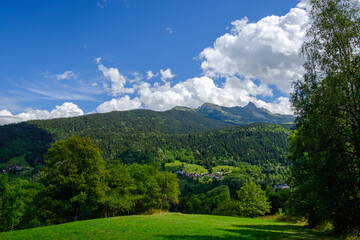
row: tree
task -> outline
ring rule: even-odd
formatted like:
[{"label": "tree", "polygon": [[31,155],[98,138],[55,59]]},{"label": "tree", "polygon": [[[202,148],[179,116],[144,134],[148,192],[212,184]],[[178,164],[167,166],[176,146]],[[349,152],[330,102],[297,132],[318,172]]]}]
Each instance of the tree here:
[{"label": "tree", "polygon": [[133,213],[142,213],[154,209],[158,209],[161,203],[160,188],[155,178],[157,173],[157,169],[153,166],[145,165],[134,164],[129,165],[129,170],[130,176],[135,180],[136,188],[134,192],[135,198]]},{"label": "tree", "polygon": [[155,178],[157,181],[160,191],[160,207],[159,205],[160,210],[165,209],[169,209],[171,205],[179,203],[179,198],[180,190],[179,188],[177,176],[175,174],[168,172],[158,172]]},{"label": "tree", "polygon": [[105,162],[102,157],[100,149],[87,137],[83,138],[74,136],[66,140],[60,140],[53,144],[44,158],[47,165],[42,172],[43,176],[42,180],[46,186],[42,195],[48,210],[56,222],[76,221],[80,217],[84,218],[93,212],[104,198],[107,187],[105,183],[105,177],[107,173],[105,169]]},{"label": "tree", "polygon": [[243,216],[250,217],[262,216],[270,212],[270,204],[267,200],[266,193],[262,190],[260,186],[255,183],[251,180],[249,180],[246,184],[237,191],[238,199],[239,203],[239,215]]},{"label": "tree", "polygon": [[102,203],[102,211],[104,217],[110,216],[121,215],[127,213],[131,210],[135,203],[136,196],[132,193],[136,191],[136,187],[134,179],[130,175],[129,168],[127,165],[119,164],[112,164],[108,167],[109,171],[109,174],[106,179],[107,185],[109,187],[103,202]]},{"label": "tree", "polygon": [[8,182],[8,178],[7,174],[0,174],[0,231],[4,231],[13,230],[20,221],[24,211],[23,193],[22,188],[22,183],[20,179],[18,179],[13,183]]},{"label": "tree", "polygon": [[311,25],[307,33],[309,40],[303,44],[302,53],[306,57],[304,77],[295,83],[295,91],[292,96],[292,104],[295,110],[297,130],[291,138],[289,158],[293,163],[291,170],[291,181],[294,191],[298,213],[309,218],[310,225],[315,226],[323,221],[331,221],[339,232],[360,230],[360,104],[360,58],[359,54],[360,32],[359,4],[357,0],[311,0]]}]

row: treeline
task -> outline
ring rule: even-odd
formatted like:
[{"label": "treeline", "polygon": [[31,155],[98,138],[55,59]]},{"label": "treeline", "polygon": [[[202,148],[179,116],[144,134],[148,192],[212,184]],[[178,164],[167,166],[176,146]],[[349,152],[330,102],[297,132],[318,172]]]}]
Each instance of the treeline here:
[{"label": "treeline", "polygon": [[101,155],[100,149],[88,138],[74,137],[65,140],[61,140],[52,145],[45,157],[46,165],[34,181],[30,182],[18,179],[9,182],[6,174],[0,174],[0,230],[4,231],[42,226],[80,220],[131,214],[140,214],[155,210],[168,210],[181,212],[253,217],[269,213],[272,205],[268,200],[267,192],[262,189],[253,179],[256,173],[248,174],[233,173],[223,181],[182,179],[179,186],[178,179],[175,174],[164,171],[159,171],[156,167],[148,165],[141,165],[136,163],[126,165],[119,162],[105,162]]},{"label": "treeline", "polygon": [[178,181],[175,175],[169,172],[160,172],[153,166],[135,164],[129,165],[114,163],[106,165],[101,155],[100,149],[87,138],[73,137],[69,139],[56,142],[45,157],[46,166],[39,175],[37,180],[32,182],[18,179],[10,183],[6,174],[0,174],[0,231],[35,227],[80,220],[128,214],[140,214],[155,209],[166,210],[179,201],[179,192]]}]

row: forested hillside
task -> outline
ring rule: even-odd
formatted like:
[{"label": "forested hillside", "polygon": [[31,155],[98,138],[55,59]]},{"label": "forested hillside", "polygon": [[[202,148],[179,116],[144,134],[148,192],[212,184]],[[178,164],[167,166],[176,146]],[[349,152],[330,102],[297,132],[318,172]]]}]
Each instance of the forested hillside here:
[{"label": "forested hillside", "polygon": [[7,125],[0,128],[0,146],[1,150],[0,161],[4,163],[17,156],[25,155],[26,160],[33,166],[42,162],[42,157],[46,152],[47,148],[55,141],[61,139],[66,139],[74,135],[91,138],[100,148],[103,152],[104,158],[108,161],[116,161],[120,160],[126,163],[154,164],[159,166],[164,162],[171,162],[175,160],[202,165],[208,168],[220,164],[236,166],[238,163],[245,162],[258,165],[273,164],[287,165],[285,157],[288,148],[287,141],[289,131],[279,125],[263,124],[236,126],[218,120],[206,118],[193,111],[187,111],[174,109],[166,112],[157,112],[146,110],[138,110],[122,112],[115,112],[104,114],[94,114],[75,118],[32,121],[25,123]]}]

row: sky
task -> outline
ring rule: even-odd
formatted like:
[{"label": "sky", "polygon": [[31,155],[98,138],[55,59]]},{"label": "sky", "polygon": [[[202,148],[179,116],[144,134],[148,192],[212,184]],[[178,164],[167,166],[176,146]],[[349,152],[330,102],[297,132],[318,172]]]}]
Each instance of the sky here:
[{"label": "sky", "polygon": [[207,102],[225,106],[246,106],[250,101],[275,113],[292,114],[289,100],[292,82],[301,78],[303,59],[298,53],[302,43],[306,38],[308,20],[305,0],[301,2],[297,0],[159,0],[64,0],[60,1],[36,0],[2,1],[0,13],[0,125],[34,119],[47,119],[135,109],[150,109],[158,111],[165,111],[177,106],[196,108]]}]

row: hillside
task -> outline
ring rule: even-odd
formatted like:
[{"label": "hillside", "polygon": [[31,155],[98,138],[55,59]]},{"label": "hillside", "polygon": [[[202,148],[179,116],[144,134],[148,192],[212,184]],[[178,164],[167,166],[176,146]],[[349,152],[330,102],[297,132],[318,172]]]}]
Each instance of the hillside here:
[{"label": "hillside", "polygon": [[[103,152],[104,158],[108,161],[121,160],[125,163],[155,164],[159,166],[163,162],[171,162],[178,160],[185,162],[199,164],[208,168],[220,164],[236,166],[240,162],[263,165],[265,164],[286,165],[285,156],[288,148],[287,139],[289,132],[289,125],[254,124],[250,125],[237,125],[230,121],[220,117],[216,120],[210,113],[210,109],[220,109],[224,116],[239,116],[247,109],[254,111],[263,111],[250,104],[243,108],[226,108],[214,105],[204,104],[201,108],[197,109],[178,107],[168,111],[162,112],[147,110],[137,110],[99,114],[92,114],[79,117],[47,120],[37,120],[16,124],[5,125],[0,127],[0,163],[6,163],[19,156],[25,156],[25,160],[34,167],[43,162],[42,157],[53,142],[60,139],[65,139],[74,135],[90,137],[100,148]],[[248,120],[253,118],[249,115]]]},{"label": "hillside", "polygon": [[76,222],[38,228],[0,233],[0,239],[19,239],[23,240],[32,239],[117,239],[190,239],[196,240],[241,239],[321,239],[333,239],[323,234],[318,232],[308,230],[305,226],[270,220],[218,216],[200,215],[188,215],[173,213],[165,213],[165,214],[117,217]]}]

